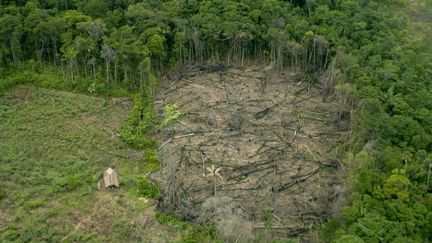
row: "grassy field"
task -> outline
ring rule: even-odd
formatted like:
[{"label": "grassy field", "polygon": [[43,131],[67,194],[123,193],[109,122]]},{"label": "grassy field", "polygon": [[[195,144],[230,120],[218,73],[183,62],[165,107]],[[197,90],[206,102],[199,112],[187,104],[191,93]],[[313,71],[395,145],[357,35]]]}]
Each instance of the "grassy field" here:
[{"label": "grassy field", "polygon": [[[155,219],[153,202],[136,194],[135,184],[138,177],[145,175],[147,166],[143,161],[143,152],[128,148],[118,137],[118,131],[131,110],[131,102],[125,99],[108,99],[26,86],[19,86],[0,97],[0,242],[15,241],[19,242],[30,241],[98,241],[107,240],[116,242],[125,241],[164,241],[178,238],[178,232],[171,227],[159,224]],[[118,171],[121,188],[116,191],[96,191],[96,184],[104,169],[114,165]]]}]

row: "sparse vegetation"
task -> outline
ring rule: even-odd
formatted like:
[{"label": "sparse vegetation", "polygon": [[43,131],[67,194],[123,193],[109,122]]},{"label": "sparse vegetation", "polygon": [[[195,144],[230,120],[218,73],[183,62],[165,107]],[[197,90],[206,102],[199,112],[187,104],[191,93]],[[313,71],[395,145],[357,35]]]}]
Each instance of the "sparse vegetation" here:
[{"label": "sparse vegetation", "polygon": [[176,104],[166,104],[163,109],[164,112],[163,117],[161,124],[162,127],[165,126],[179,118],[182,114],[178,108]]},{"label": "sparse vegetation", "polygon": [[185,221],[183,221],[172,215],[170,215],[160,212],[156,212],[156,218],[159,223],[175,228],[183,230],[183,233],[179,242],[186,243],[214,242],[224,242],[220,238],[217,230],[212,222],[208,221],[203,222],[200,224],[196,224],[194,225]]},{"label": "sparse vegetation", "polygon": [[120,135],[123,140],[129,145],[135,148],[140,149],[149,149],[156,148],[156,141],[152,138],[150,133],[153,132],[157,124],[157,118],[155,113],[151,104],[151,99],[139,96],[136,96],[133,103],[134,105],[131,113],[128,118],[123,125],[120,131]]},{"label": "sparse vegetation", "polygon": [[220,243],[224,241],[220,239],[219,234],[216,228],[213,223],[209,222],[205,222],[199,225],[193,225],[193,227],[188,227],[181,237],[180,242],[189,243],[211,242],[213,242]]},{"label": "sparse vegetation", "polygon": [[159,223],[171,226],[175,228],[183,229],[184,230],[191,226],[190,224],[184,221],[178,219],[177,217],[160,212],[156,212],[156,219],[157,219]]}]

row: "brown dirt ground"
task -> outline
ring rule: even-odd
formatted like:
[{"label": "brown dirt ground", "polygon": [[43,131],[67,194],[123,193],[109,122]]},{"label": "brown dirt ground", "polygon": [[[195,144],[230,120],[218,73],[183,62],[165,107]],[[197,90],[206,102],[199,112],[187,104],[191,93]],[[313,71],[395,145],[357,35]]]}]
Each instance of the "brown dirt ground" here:
[{"label": "brown dirt ground", "polygon": [[337,121],[338,103],[331,97],[323,100],[323,89],[319,83],[308,86],[301,73],[286,71],[270,74],[264,67],[255,66],[244,69],[230,68],[226,69],[190,67],[175,77],[167,78],[156,102],[158,110],[162,115],[164,104],[176,104],[183,115],[177,120],[162,129],[159,135],[160,153],[162,162],[161,171],[151,176],[166,188],[166,194],[159,207],[168,211],[174,212],[187,219],[200,219],[201,206],[204,201],[215,194],[211,167],[220,168],[220,177],[216,176],[216,195],[231,197],[243,211],[254,225],[255,232],[264,229],[263,212],[272,212],[272,229],[283,234],[297,235],[309,232],[313,226],[324,221],[330,215],[341,192],[344,174],[336,157],[335,149],[338,144],[346,139],[349,134],[346,127],[346,122]]}]

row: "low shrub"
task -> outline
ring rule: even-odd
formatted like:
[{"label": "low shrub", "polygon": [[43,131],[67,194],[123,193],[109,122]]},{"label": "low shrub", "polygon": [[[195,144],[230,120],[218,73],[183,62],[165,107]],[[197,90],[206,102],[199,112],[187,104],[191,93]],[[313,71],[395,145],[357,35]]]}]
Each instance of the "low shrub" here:
[{"label": "low shrub", "polygon": [[6,199],[6,193],[4,189],[0,188],[0,200],[4,199],[5,197]]},{"label": "low shrub", "polygon": [[137,149],[152,148],[156,148],[157,144],[155,140],[149,136],[149,133],[154,130],[156,125],[157,121],[156,115],[151,104],[150,99],[139,96],[134,96],[134,105],[130,115],[123,125],[120,133],[121,139],[129,145]]},{"label": "low shrub", "polygon": [[0,242],[11,242],[16,241],[19,237],[20,236],[18,231],[15,225],[8,225],[6,230],[1,233],[0,236]]},{"label": "low shrub", "polygon": [[156,150],[151,148],[148,148],[144,150],[144,163],[145,163],[144,167],[144,171],[147,172],[154,172],[158,170],[159,170],[160,163]]},{"label": "low shrub", "polygon": [[161,212],[157,211],[155,216],[159,223],[161,224],[170,226],[176,228],[185,230],[187,229],[189,225],[188,223],[181,220],[174,216],[169,215]]},{"label": "low shrub", "polygon": [[163,116],[164,116],[162,122],[161,121],[161,126],[165,126],[174,121],[178,119],[182,114],[176,104],[166,104],[163,109],[164,113]]},{"label": "low shrub", "polygon": [[158,187],[153,183],[150,181],[149,181],[147,177],[138,177],[136,183],[137,191],[137,195],[139,196],[156,199],[157,198],[160,196],[160,192]]},{"label": "low shrub", "polygon": [[184,243],[189,243],[210,242],[223,242],[220,238],[217,230],[214,224],[210,223],[203,223],[199,225],[194,225],[194,227],[189,227],[182,236],[181,240],[180,241]]},{"label": "low shrub", "polygon": [[60,178],[56,178],[53,183],[55,187],[57,192],[64,192],[71,191],[77,188],[83,184],[82,180],[77,176],[73,175],[74,176],[69,176]]},{"label": "low shrub", "polygon": [[179,229],[181,229],[183,232],[180,242],[186,243],[213,242],[224,242],[220,239],[219,234],[214,224],[210,221],[206,221],[200,224],[193,225],[174,216],[157,211],[155,216],[159,223],[165,225]]},{"label": "low shrub", "polygon": [[46,203],[45,202],[43,199],[37,198],[39,199],[35,199],[28,201],[26,201],[23,206],[24,206],[24,209],[28,211],[42,206]]}]

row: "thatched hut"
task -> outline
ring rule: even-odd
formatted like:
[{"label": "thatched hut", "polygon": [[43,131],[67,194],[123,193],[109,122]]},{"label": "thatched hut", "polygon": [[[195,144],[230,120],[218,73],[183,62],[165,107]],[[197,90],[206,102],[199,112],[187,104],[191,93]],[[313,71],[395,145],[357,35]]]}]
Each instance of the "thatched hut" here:
[{"label": "thatched hut", "polygon": [[99,190],[104,189],[117,188],[119,187],[118,176],[117,172],[111,168],[108,168],[108,169],[104,171],[102,180],[98,183],[98,188]]}]

